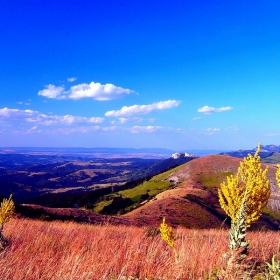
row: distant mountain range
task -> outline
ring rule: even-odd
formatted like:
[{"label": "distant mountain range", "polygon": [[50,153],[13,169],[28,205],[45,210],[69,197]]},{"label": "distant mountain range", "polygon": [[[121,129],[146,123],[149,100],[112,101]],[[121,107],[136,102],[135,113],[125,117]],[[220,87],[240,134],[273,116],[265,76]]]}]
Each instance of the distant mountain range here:
[{"label": "distant mountain range", "polygon": [[[266,146],[262,146],[262,148],[260,154],[259,154],[263,159],[271,156],[275,153],[280,153],[280,144],[279,146],[273,145],[264,145]],[[223,152],[219,154],[223,155],[227,155],[235,157],[242,158],[246,157],[248,154],[252,154],[253,155],[256,151],[257,147],[250,150],[240,150],[228,152]]]}]

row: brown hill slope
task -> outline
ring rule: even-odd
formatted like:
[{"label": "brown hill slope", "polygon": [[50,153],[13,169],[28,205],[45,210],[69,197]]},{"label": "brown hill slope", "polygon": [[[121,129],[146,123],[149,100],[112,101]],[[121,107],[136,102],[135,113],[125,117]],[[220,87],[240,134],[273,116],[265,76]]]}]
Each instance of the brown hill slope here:
[{"label": "brown hill slope", "polygon": [[[124,217],[131,219],[139,224],[152,226],[159,225],[163,217],[166,217],[167,222],[174,226],[181,225],[188,228],[217,228],[229,225],[229,221],[218,203],[217,190],[220,184],[228,175],[236,172],[238,168],[241,159],[236,158],[224,155],[212,155],[196,159],[183,165],[168,178],[176,182],[176,187],[159,194],[152,200],[131,212],[124,215]],[[251,228],[261,228],[274,229],[278,228],[278,224],[267,216],[263,215],[261,219]],[[270,165],[268,175],[272,183],[272,188],[274,196],[278,196],[278,190],[274,179],[276,168]]]},{"label": "brown hill slope", "polygon": [[22,204],[20,205],[16,204],[16,209],[17,217],[20,218],[28,217],[32,219],[39,219],[45,221],[59,220],[64,221],[73,221],[81,223],[85,223],[101,225],[108,225],[106,224],[114,225],[137,226],[133,220],[122,217],[116,216],[111,216],[103,215],[90,211],[81,209],[63,208],[51,208],[33,204]]}]

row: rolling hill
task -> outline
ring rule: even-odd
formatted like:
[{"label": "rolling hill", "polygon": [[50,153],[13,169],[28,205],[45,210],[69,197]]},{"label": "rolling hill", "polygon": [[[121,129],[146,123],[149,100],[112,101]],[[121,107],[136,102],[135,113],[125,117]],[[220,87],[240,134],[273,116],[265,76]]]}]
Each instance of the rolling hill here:
[{"label": "rolling hill", "polygon": [[[188,228],[220,228],[229,226],[229,221],[218,203],[217,190],[220,184],[228,175],[236,172],[241,159],[225,155],[212,155],[198,158],[197,158],[168,171],[155,176],[149,180],[125,190],[105,195],[100,199],[92,204],[101,213],[112,214],[124,219],[134,225],[158,227],[163,217],[166,217],[167,222],[174,227],[181,226]],[[276,166],[268,165],[269,169],[268,176],[271,182],[272,195],[262,217],[256,224],[252,226],[252,229],[270,229],[274,230],[278,229],[280,224],[279,209],[279,191],[275,179]],[[63,210],[60,210],[60,215],[63,215]],[[47,207],[44,211],[49,211]],[[101,216],[108,217],[106,214]]]},{"label": "rolling hill", "polygon": [[[163,216],[166,217],[167,221],[174,226],[180,225],[185,227],[196,228],[202,228],[221,227],[222,224],[226,226],[229,222],[219,204],[217,194],[217,190],[221,182],[230,174],[236,172],[239,165],[240,159],[224,155],[213,155],[196,159],[175,169],[173,173],[168,176],[165,180],[175,180],[178,182],[174,189],[167,190],[159,194],[151,201],[131,212],[124,215],[124,216],[138,221],[145,225],[159,224]],[[275,179],[276,168],[273,166],[269,166],[268,176],[271,181],[272,195],[268,206],[265,211],[266,212],[253,228],[258,228],[277,229],[280,221],[276,221],[274,210],[278,213],[279,191]]]}]

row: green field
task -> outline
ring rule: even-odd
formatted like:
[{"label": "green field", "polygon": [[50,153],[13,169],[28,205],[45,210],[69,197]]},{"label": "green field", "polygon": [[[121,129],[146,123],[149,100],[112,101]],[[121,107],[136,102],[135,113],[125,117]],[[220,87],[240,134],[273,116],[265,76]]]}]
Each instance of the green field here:
[{"label": "green field", "polygon": [[94,212],[102,213],[104,207],[111,206],[115,198],[130,199],[132,204],[123,208],[125,212],[130,211],[136,207],[145,200],[149,200],[158,194],[170,188],[175,187],[173,182],[169,182],[168,177],[179,168],[177,167],[166,172],[160,174],[153,177],[148,181],[146,181],[139,185],[133,188],[117,192],[104,196],[101,201],[97,202],[94,206]]}]

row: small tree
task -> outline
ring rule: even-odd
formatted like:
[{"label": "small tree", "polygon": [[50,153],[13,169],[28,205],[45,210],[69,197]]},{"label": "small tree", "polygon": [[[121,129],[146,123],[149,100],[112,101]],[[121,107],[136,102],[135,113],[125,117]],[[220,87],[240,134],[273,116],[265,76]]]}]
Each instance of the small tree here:
[{"label": "small tree", "polygon": [[6,199],[4,198],[1,204],[0,209],[0,249],[4,249],[7,244],[7,241],[3,235],[4,224],[8,222],[12,217],[14,213],[15,209],[14,203],[12,200],[12,195],[8,198],[10,199]]},{"label": "small tree", "polygon": [[170,225],[170,228],[166,223],[165,218],[164,216],[161,224],[160,227],[160,232],[162,240],[163,240],[172,248],[173,248],[175,256],[175,262],[178,262],[179,260],[179,256],[176,249],[175,250],[174,244],[175,246],[176,237],[174,236],[173,229]]},{"label": "small tree", "polygon": [[267,176],[268,168],[262,169],[261,160],[259,154],[261,147],[260,143],[253,157],[250,153],[247,157],[246,156],[240,164],[237,174],[228,176],[226,180],[221,183],[221,187],[218,192],[220,204],[226,213],[231,219],[232,224],[236,220],[239,214],[244,195],[246,194],[246,228],[250,227],[261,215],[261,211],[266,205],[271,194],[270,186],[270,182]]},{"label": "small tree", "polygon": [[280,186],[280,165],[278,162],[277,167],[276,176],[276,180],[278,184],[279,188]]},{"label": "small tree", "polygon": [[249,242],[245,240],[246,234],[246,229],[260,217],[262,209],[267,203],[271,193],[270,186],[270,182],[267,178],[267,168],[263,169],[262,168],[261,160],[259,154],[261,148],[261,144],[259,144],[255,153],[254,156],[250,154],[241,161],[237,174],[228,176],[225,181],[221,183],[221,187],[218,191],[220,205],[231,219],[231,228],[229,238],[229,245],[232,255],[230,259],[230,264],[235,260],[241,260],[247,255]]}]

